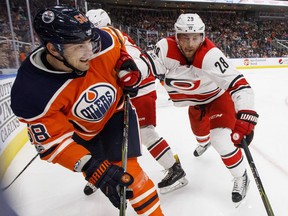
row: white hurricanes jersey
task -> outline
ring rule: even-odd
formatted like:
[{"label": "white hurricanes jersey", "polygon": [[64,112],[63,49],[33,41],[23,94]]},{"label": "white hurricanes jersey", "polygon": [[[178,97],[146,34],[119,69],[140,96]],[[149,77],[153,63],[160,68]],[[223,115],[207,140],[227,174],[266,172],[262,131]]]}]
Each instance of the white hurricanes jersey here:
[{"label": "white hurricanes jersey", "polygon": [[139,90],[137,96],[135,97],[140,97],[149,93],[156,90],[155,78],[152,71],[152,67],[153,62],[151,62],[147,56],[149,54],[144,53],[135,45],[125,43],[126,49],[135,62],[142,76],[142,80],[139,86]]},{"label": "white hurricanes jersey", "polygon": [[175,106],[192,106],[210,103],[211,102],[223,94],[226,90],[230,93],[235,104],[236,110],[249,109],[254,109],[254,97],[252,89],[244,77],[225,56],[209,39],[205,38],[204,42],[196,52],[192,62],[188,62],[179,49],[174,36],[172,37],[164,38],[157,43],[154,52],[151,56],[154,60],[157,70],[157,75],[164,76],[164,86]]},{"label": "white hurricanes jersey", "polygon": [[119,40],[125,48],[128,54],[132,57],[140,72],[142,77],[142,80],[139,86],[138,94],[134,97],[140,97],[148,94],[153,91],[157,91],[156,90],[155,78],[153,68],[155,68],[153,61],[148,55],[145,51],[144,53],[127,34],[111,26],[107,26],[109,27],[102,27],[101,29],[105,30],[106,29],[111,30],[113,31],[115,36],[117,36]]},{"label": "white hurricanes jersey", "polygon": [[139,88],[138,93],[136,97],[140,97],[148,94],[153,91],[157,91],[156,90],[155,78],[153,68],[154,66],[155,68],[153,60],[150,57],[150,60],[148,54],[140,49],[139,47],[126,40],[125,42],[125,46],[128,54],[132,57],[136,64],[142,76],[142,80],[139,86]]}]

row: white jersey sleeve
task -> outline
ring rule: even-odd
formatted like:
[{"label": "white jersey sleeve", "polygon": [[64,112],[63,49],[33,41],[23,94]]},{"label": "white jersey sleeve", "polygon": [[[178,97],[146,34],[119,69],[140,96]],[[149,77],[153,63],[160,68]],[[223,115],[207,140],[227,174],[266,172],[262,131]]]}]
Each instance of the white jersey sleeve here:
[{"label": "white jersey sleeve", "polygon": [[214,47],[207,52],[203,59],[202,68],[203,73],[207,75],[212,80],[221,88],[229,91],[235,104],[236,111],[243,110],[254,110],[254,94],[252,89],[249,84],[244,77],[236,68],[233,64],[223,53],[220,49]]},{"label": "white jersey sleeve", "polygon": [[149,52],[149,54],[153,60],[155,64],[156,70],[155,75],[159,77],[164,76],[169,68],[169,62],[166,61],[167,57],[168,46],[166,38],[162,39],[158,42],[157,43],[154,49],[154,52]]},{"label": "white jersey sleeve", "polygon": [[148,63],[146,63],[150,60],[146,59],[147,57],[144,56],[141,51],[137,46],[132,44],[127,40],[126,39],[125,44],[126,50],[128,54],[132,57],[138,68],[142,76],[142,80],[148,77],[150,73],[149,70],[150,69]]}]

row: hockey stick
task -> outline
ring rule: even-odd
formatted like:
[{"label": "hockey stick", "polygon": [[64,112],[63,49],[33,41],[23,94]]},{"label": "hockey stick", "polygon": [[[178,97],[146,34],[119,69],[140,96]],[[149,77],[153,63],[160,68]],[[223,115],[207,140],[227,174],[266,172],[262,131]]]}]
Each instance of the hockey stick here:
[{"label": "hockey stick", "polygon": [[[129,123],[129,110],[130,98],[128,94],[125,96],[124,109],[124,125],[123,132],[122,151],[122,167],[126,172],[127,164],[128,146],[128,141]],[[120,188],[120,216],[125,216],[126,214],[126,188],[125,186]]]},{"label": "hockey stick", "polygon": [[31,160],[22,170],[14,179],[9,185],[3,188],[1,188],[1,191],[4,191],[10,187],[16,180],[28,167],[37,157],[39,154],[38,152]]},{"label": "hockey stick", "polygon": [[266,210],[268,216],[274,216],[274,214],[271,206],[267,196],[266,194],[262,183],[260,177],[253,159],[250,151],[248,147],[247,143],[245,139],[243,139],[241,143],[245,152],[246,157],[250,166],[252,172],[259,192]]}]

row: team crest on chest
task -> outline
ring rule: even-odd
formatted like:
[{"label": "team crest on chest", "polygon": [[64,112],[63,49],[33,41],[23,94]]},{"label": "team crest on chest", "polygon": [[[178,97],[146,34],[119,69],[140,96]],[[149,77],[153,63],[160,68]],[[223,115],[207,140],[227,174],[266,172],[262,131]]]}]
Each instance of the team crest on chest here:
[{"label": "team crest on chest", "polygon": [[75,104],[74,108],[73,109],[74,114],[79,118],[88,121],[94,121],[96,122],[101,120],[105,115],[111,106],[115,101],[116,97],[116,91],[114,87],[113,86],[106,83],[99,83],[89,87],[80,97]]},{"label": "team crest on chest", "polygon": [[189,90],[189,91],[197,89],[200,85],[200,80],[194,80],[178,79],[174,79],[166,78],[165,81],[166,85],[167,85],[173,88],[184,90]]}]

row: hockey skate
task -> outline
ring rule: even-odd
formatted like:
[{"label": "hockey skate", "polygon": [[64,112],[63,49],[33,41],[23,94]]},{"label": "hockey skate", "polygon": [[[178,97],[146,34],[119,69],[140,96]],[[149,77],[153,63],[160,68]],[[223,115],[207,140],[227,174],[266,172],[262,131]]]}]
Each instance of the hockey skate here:
[{"label": "hockey skate", "polygon": [[85,195],[89,196],[90,195],[96,192],[97,190],[97,188],[95,186],[88,182],[85,187],[83,191]]},{"label": "hockey skate", "polygon": [[211,145],[211,142],[210,142],[205,145],[204,146],[200,145],[195,149],[194,153],[193,153],[195,157],[201,156]]},{"label": "hockey skate", "polygon": [[242,201],[245,197],[248,190],[250,181],[247,174],[246,169],[242,177],[234,178],[234,184],[232,192],[232,200],[234,203],[236,208],[240,205]]},{"label": "hockey skate", "polygon": [[188,184],[188,180],[185,177],[186,174],[182,168],[179,160],[177,156],[176,157],[176,161],[172,167],[167,170],[168,173],[167,174],[162,181],[158,183],[158,188],[160,189],[160,193],[163,194],[165,194],[180,188],[183,187]]}]

